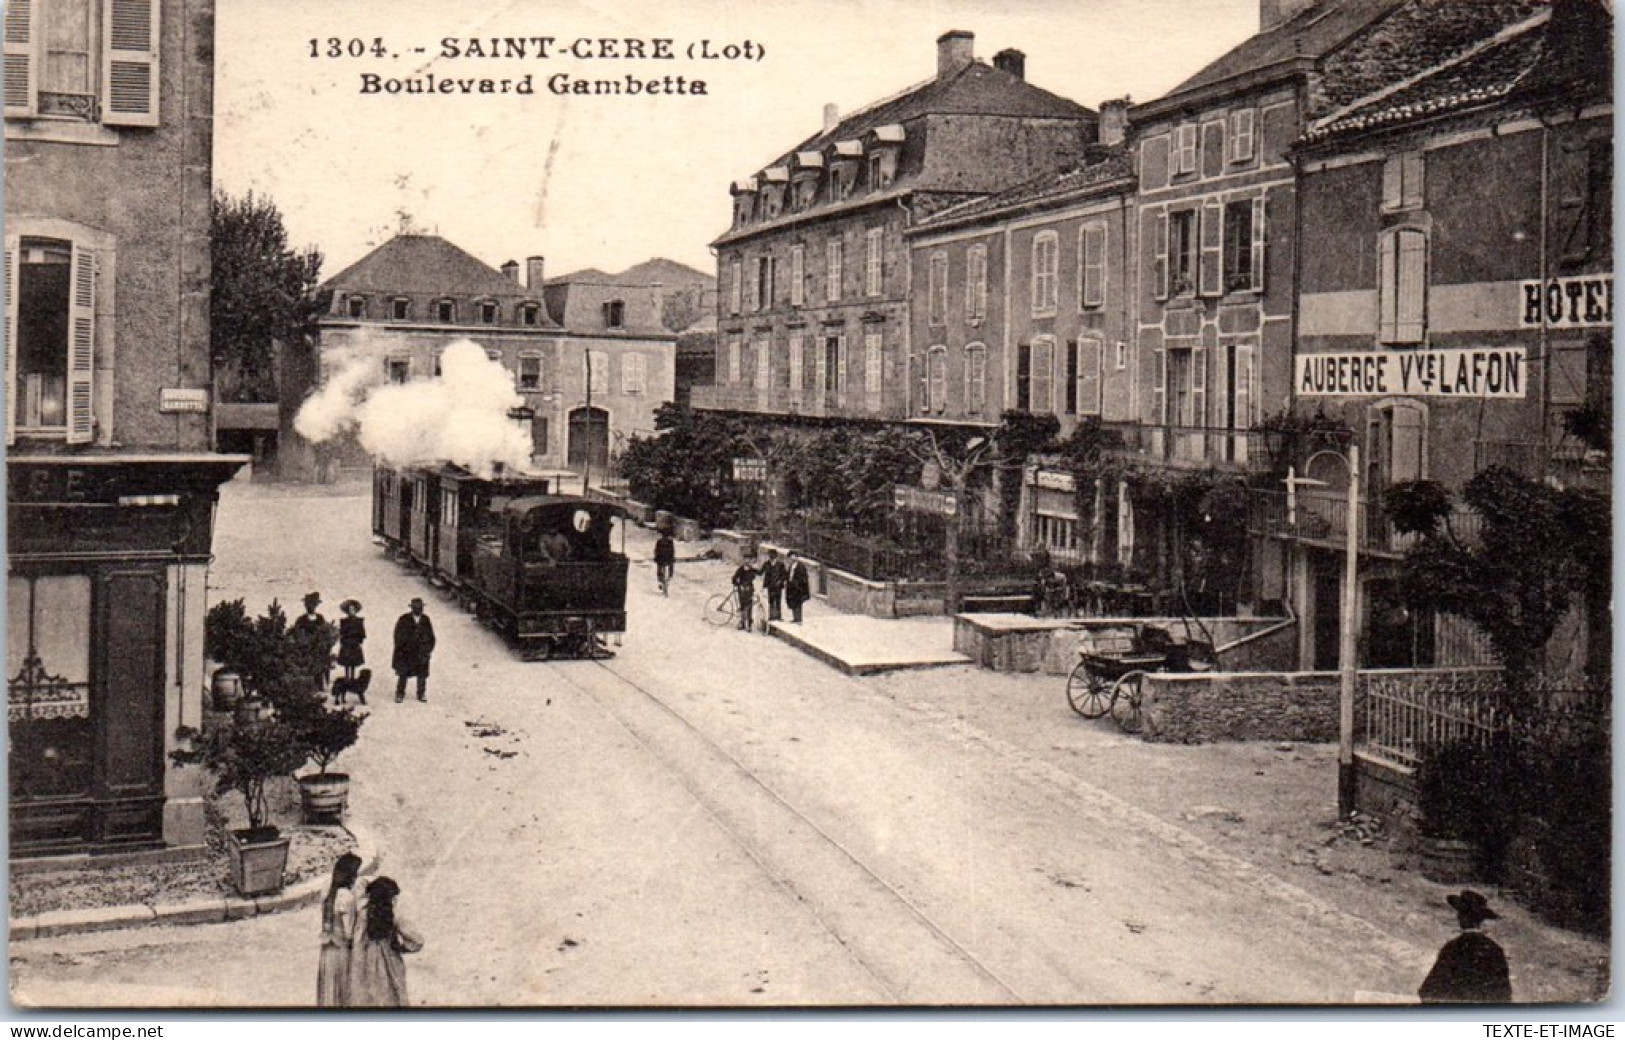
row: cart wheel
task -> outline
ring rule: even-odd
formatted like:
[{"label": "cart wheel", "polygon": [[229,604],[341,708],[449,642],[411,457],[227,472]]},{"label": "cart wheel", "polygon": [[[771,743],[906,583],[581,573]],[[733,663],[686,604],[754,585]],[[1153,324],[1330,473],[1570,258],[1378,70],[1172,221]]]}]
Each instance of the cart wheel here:
[{"label": "cart wheel", "polygon": [[734,605],[736,601],[735,592],[722,592],[712,596],[707,602],[703,617],[705,621],[715,626],[723,627],[734,624],[736,615]]},{"label": "cart wheel", "polygon": [[1122,732],[1132,734],[1138,733],[1142,726],[1142,683],[1146,673],[1141,671],[1131,671],[1121,676],[1111,688],[1111,712]]},{"label": "cart wheel", "polygon": [[1086,719],[1101,718],[1111,707],[1111,688],[1103,677],[1089,670],[1081,661],[1073,669],[1068,677],[1066,691],[1068,702],[1074,712]]}]

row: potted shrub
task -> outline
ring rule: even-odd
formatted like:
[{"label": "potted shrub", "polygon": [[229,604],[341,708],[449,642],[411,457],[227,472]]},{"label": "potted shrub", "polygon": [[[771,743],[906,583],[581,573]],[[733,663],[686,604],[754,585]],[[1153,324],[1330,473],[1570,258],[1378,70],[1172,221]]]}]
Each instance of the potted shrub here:
[{"label": "potted shrub", "polygon": [[216,794],[236,792],[244,799],[248,828],[228,830],[227,841],[233,883],[242,896],[253,896],[281,889],[290,840],[269,822],[265,784],[276,777],[290,775],[308,759],[307,747],[301,733],[285,719],[274,715],[215,727],[202,733],[184,728],[180,735],[191,742],[189,747],[171,753],[178,765],[199,764],[214,774]]},{"label": "potted shrub", "polygon": [[215,604],[206,614],[204,628],[204,650],[207,657],[219,666],[212,674],[211,691],[213,706],[217,711],[233,711],[244,697],[243,663],[250,655],[250,645],[254,638],[254,626],[248,616],[242,598]]},{"label": "potted shrub", "polygon": [[328,707],[324,698],[318,696],[310,699],[311,703],[300,716],[292,720],[309,758],[317,767],[317,772],[298,777],[304,821],[308,823],[339,823],[346,812],[350,778],[348,774],[330,771],[330,767],[339,755],[358,740],[360,726],[366,717],[346,707]]}]

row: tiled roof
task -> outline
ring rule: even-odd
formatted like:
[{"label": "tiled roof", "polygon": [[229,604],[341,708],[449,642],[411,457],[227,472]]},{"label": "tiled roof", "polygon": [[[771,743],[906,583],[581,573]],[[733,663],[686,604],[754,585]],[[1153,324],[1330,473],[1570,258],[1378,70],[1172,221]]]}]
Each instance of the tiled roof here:
[{"label": "tiled roof", "polygon": [[1464,55],[1506,29],[1550,8],[1547,0],[1407,0],[1384,19],[1326,58],[1311,97],[1311,112],[1324,115]]},{"label": "tiled roof", "polygon": [[1133,159],[1127,148],[1117,147],[1096,161],[1056,173],[1044,174],[993,195],[978,197],[946,208],[916,226],[917,230],[925,231],[971,222],[982,217],[1019,209],[1030,209],[1071,197],[1090,188],[1134,178]]},{"label": "tiled roof", "polygon": [[1505,98],[1539,61],[1542,52],[1540,32],[1525,32],[1488,46],[1470,58],[1452,64],[1396,90],[1340,112],[1309,130],[1305,140],[1316,141],[1347,132],[1374,129]]},{"label": "tiled roof", "polygon": [[328,280],[327,287],[337,291],[413,294],[444,294],[450,296],[490,296],[508,298],[528,297],[534,294],[457,246],[437,235],[399,234],[375,249]]},{"label": "tiled roof", "polygon": [[821,149],[834,142],[859,137],[873,129],[935,114],[1003,116],[1029,118],[1095,120],[1095,111],[1030,84],[1022,78],[978,60],[945,77],[934,78],[857,111],[840,120],[832,130],[813,135],[764,164],[764,168],[793,164],[795,152]]},{"label": "tiled roof", "polygon": [[1405,9],[1329,63],[1321,87],[1325,100],[1343,99],[1342,106],[1322,110],[1321,120],[1312,124],[1304,139],[1313,143],[1338,135],[1394,125],[1511,98],[1554,92],[1580,102],[1610,94],[1611,20],[1597,0],[1559,0],[1557,8],[1545,0],[1488,0],[1479,4],[1461,4],[1455,0],[1410,0]]},{"label": "tiled roof", "polygon": [[[1400,0],[1322,0],[1272,30],[1254,35],[1199,71],[1168,93],[1167,98],[1194,92],[1276,65],[1301,59],[1318,60],[1346,41],[1395,5]],[[1478,0],[1452,0],[1464,6],[1470,6]]]}]

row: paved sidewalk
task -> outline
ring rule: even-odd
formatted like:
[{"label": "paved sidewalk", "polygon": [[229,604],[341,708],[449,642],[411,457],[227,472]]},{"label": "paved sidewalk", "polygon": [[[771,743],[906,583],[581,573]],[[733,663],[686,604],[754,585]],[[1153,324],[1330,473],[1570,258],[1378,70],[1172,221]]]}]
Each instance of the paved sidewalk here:
[{"label": "paved sidewalk", "polygon": [[768,623],[771,634],[848,675],[868,675],[891,671],[970,664],[970,658],[952,650],[953,620],[945,617],[882,619],[827,610],[804,610],[803,624],[781,621]]},{"label": "paved sidewalk", "polygon": [[[12,941],[147,926],[218,923],[301,908],[319,903],[324,899],[331,880],[329,874],[323,873],[274,893],[256,897],[213,896],[166,904],[136,904],[124,906],[56,910],[19,918],[9,917],[8,932]],[[354,850],[362,859],[364,875],[376,874],[382,864],[375,842],[365,830],[348,821],[345,826],[355,840]]]}]

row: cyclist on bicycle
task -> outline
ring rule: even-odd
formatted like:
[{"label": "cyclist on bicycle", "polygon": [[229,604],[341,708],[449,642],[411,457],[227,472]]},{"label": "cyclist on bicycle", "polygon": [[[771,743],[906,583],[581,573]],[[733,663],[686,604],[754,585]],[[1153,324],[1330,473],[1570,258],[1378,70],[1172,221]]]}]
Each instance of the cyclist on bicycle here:
[{"label": "cyclist on bicycle", "polygon": [[654,560],[656,568],[657,582],[663,595],[667,594],[670,581],[674,573],[675,557],[675,544],[668,530],[662,530],[654,548]]},{"label": "cyclist on bicycle", "polygon": [[755,581],[759,573],[748,559],[743,561],[733,574],[732,581],[738,604],[738,628],[742,631],[749,631],[752,626],[755,595]]}]

